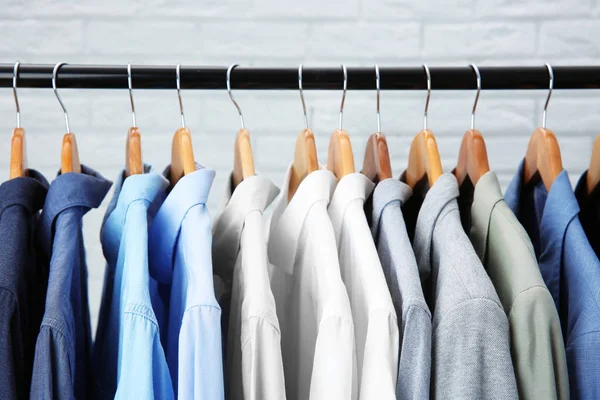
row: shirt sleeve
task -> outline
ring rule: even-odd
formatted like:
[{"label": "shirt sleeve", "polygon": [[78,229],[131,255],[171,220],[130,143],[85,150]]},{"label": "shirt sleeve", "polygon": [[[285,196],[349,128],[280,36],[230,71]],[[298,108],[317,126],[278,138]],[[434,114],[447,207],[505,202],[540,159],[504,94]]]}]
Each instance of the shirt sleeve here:
[{"label": "shirt sleeve", "polygon": [[224,399],[223,370],[220,321],[221,315],[219,307],[209,306],[195,306],[184,313],[179,339],[179,367],[178,386],[179,398],[197,398],[211,400],[219,400]]},{"label": "shirt sleeve", "polygon": [[600,375],[600,353],[598,350],[600,347],[600,332],[596,331],[581,335],[568,344],[566,350],[569,370],[570,392],[571,398],[576,399],[596,399],[600,398],[600,386],[598,378]]},{"label": "shirt sleeve", "polygon": [[115,399],[131,399],[134,393],[136,399],[174,399],[173,388],[164,352],[161,345],[156,322],[145,316],[142,312],[126,311],[123,316],[122,335],[122,346],[119,366],[117,388]]},{"label": "shirt sleeve", "polygon": [[37,340],[32,378],[30,398],[35,400],[42,399],[46,400],[53,399],[59,400],[64,399],[75,399],[74,386],[74,378],[71,372],[74,370],[74,361],[69,358],[69,347],[73,347],[73,343],[66,338],[60,331],[47,325],[43,325],[40,330]]},{"label": "shirt sleeve", "polygon": [[510,352],[508,321],[503,309],[490,299],[476,298],[464,302],[447,314],[434,330],[433,341],[434,353],[432,379],[434,380],[433,397],[440,399],[518,399],[516,383]]},{"label": "shirt sleeve", "polygon": [[569,389],[565,349],[558,315],[552,297],[546,288],[537,286],[530,289],[520,294],[514,303],[509,316],[512,346],[512,355],[520,397],[524,399],[569,399]]}]

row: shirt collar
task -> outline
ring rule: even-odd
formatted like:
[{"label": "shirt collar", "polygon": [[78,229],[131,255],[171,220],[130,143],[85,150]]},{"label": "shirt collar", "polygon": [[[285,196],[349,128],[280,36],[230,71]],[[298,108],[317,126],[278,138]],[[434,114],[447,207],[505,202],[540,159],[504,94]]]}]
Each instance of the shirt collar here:
[{"label": "shirt collar", "polygon": [[109,265],[116,265],[120,245],[127,212],[130,204],[135,201],[142,200],[148,202],[148,216],[150,221],[155,214],[165,198],[165,192],[169,182],[161,175],[155,172],[150,165],[144,164],[144,173],[132,175],[128,177],[125,176],[125,169],[120,173],[118,177],[113,196],[107,210],[101,230],[101,241],[104,255]]},{"label": "shirt collar", "polygon": [[[169,194],[160,208],[150,228],[149,236],[150,275],[160,283],[170,283],[172,279],[174,253],[182,222],[190,209],[196,206],[206,204],[210,190],[215,174],[215,170],[196,165],[197,170],[182,177]],[[168,176],[171,167],[166,168],[164,175]]]},{"label": "shirt collar", "polygon": [[47,254],[51,253],[53,236],[52,231],[54,220],[60,213],[68,209],[76,207],[81,209],[82,216],[92,208],[97,208],[101,203],[113,183],[106,179],[94,170],[81,164],[82,173],[73,173],[59,174],[49,187],[40,219],[40,236],[42,243],[42,247]]},{"label": "shirt collar", "polygon": [[372,198],[372,224],[371,228],[373,236],[376,237],[381,223],[381,219],[384,209],[389,205],[393,203],[399,203],[400,208],[411,197],[412,191],[408,185],[396,179],[388,178],[378,183],[375,187]]},{"label": "shirt collar", "polygon": [[[242,230],[244,226],[246,217],[249,213],[257,211],[262,213],[265,209],[279,194],[279,190],[275,184],[269,179],[260,175],[254,175],[243,180],[231,194],[232,184],[227,185],[226,194],[226,205],[219,217],[213,226],[213,248],[220,248],[219,252],[213,252],[213,263],[217,265],[227,265],[232,266],[236,263],[230,261],[237,257],[241,236]],[[234,271],[229,271],[232,275]],[[229,181],[231,184],[231,177]]]},{"label": "shirt collar", "polygon": [[322,203],[326,208],[336,184],[336,179],[332,172],[325,169],[320,169],[309,174],[303,179],[288,205],[289,182],[291,171],[291,165],[287,173],[283,188],[274,206],[271,222],[268,247],[268,253],[270,262],[290,274],[293,274],[293,266],[296,255],[299,237],[306,217],[312,206],[318,203]]},{"label": "shirt collar", "polygon": [[43,207],[49,185],[46,179],[36,170],[28,169],[26,176],[16,178],[8,180],[0,185],[0,214],[8,207],[15,205],[21,205],[31,214],[37,213]]},{"label": "shirt collar", "polygon": [[431,270],[431,251],[434,229],[439,216],[445,207],[451,202],[455,201],[459,194],[458,184],[454,175],[450,173],[445,173],[437,179],[435,183],[429,190],[426,195],[418,215],[416,225],[414,241],[414,249],[416,258],[418,263],[420,276],[422,281],[429,277]]},{"label": "shirt collar", "polygon": [[495,173],[491,171],[489,171],[481,177],[477,183],[474,190],[473,201],[471,208],[471,216],[470,237],[474,248],[480,259],[484,260],[487,247],[490,221],[492,216],[492,212],[498,203],[504,200],[499,182]]},{"label": "shirt collar", "polygon": [[359,199],[364,204],[365,199],[369,196],[375,187],[374,183],[361,173],[353,173],[344,176],[339,180],[332,197],[328,209],[329,214],[336,238],[339,242],[344,215],[347,207],[352,201]]}]

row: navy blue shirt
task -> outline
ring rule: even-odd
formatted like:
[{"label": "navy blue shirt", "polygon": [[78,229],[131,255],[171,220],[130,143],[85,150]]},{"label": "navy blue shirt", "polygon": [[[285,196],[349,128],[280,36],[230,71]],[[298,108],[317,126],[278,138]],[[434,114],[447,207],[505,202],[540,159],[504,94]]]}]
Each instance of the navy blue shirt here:
[{"label": "navy blue shirt", "polygon": [[542,276],[556,304],[561,322],[566,350],[571,399],[600,399],[600,331],[600,304],[599,300],[600,276],[600,262],[586,236],[578,215],[580,210],[566,171],[562,171],[556,178],[549,193],[540,180],[525,184],[523,180],[523,161],[505,194],[505,200],[527,231],[533,244]]},{"label": "navy blue shirt", "polygon": [[38,256],[35,233],[37,228],[39,212],[43,205],[48,188],[47,180],[36,171],[29,170],[26,177],[21,177],[9,180],[0,185],[0,372],[0,389],[3,399],[28,398],[32,371],[35,344],[43,313],[47,280],[47,270]]},{"label": "navy blue shirt", "polygon": [[111,186],[110,182],[91,169],[82,165],[82,173],[68,173],[57,177],[50,186],[39,222],[39,240],[45,259],[49,264],[49,277],[44,316],[36,344],[31,390],[31,399],[87,399],[92,397],[92,384],[90,368],[91,332],[87,287],[87,272],[82,231],[82,217],[88,211],[99,206]]}]

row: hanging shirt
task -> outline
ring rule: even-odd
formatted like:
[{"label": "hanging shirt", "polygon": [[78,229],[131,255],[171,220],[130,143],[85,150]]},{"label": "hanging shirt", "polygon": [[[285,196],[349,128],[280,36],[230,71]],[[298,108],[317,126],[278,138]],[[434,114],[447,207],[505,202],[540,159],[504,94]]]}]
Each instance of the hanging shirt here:
[{"label": "hanging shirt", "polygon": [[575,190],[575,194],[580,208],[579,219],[589,241],[597,256],[600,256],[600,232],[597,227],[600,226],[600,185],[596,185],[588,195],[587,176],[588,172],[586,171],[580,178]]},{"label": "hanging shirt", "polygon": [[112,183],[93,170],[82,165],[82,172],[61,174],[51,184],[46,197],[39,224],[39,239],[45,261],[49,263],[49,277],[44,316],[37,338],[30,399],[87,399],[93,396],[90,358],[91,342],[91,332],[87,286],[87,271],[82,230],[82,217],[92,208],[97,208],[104,198]]},{"label": "hanging shirt", "polygon": [[[183,399],[224,399],[224,394],[220,319],[221,311],[215,297],[213,282],[211,219],[206,206],[206,202],[215,173],[210,169],[197,166],[197,170],[182,177],[171,191],[159,210],[150,229],[149,238],[150,274],[158,283],[158,290],[153,292],[152,302],[158,318],[163,346],[165,351],[176,396]],[[171,170],[167,166],[166,175]]]},{"label": "hanging shirt", "polygon": [[341,273],[350,301],[354,325],[359,395],[361,399],[394,399],[398,372],[398,354],[399,344],[398,321],[363,207],[366,198],[370,196],[375,185],[362,173],[352,173],[341,178],[333,194],[328,210],[337,242]]},{"label": "hanging shirt", "polygon": [[600,285],[600,263],[589,243],[578,217],[579,208],[566,171],[562,171],[556,178],[552,185],[551,190],[547,192],[541,180],[525,185],[523,178],[523,161],[519,169],[506,191],[505,196],[506,202],[521,222],[532,240],[542,276],[554,300],[561,321],[563,337],[565,342],[569,377],[569,386],[572,399],[600,399],[600,377],[595,371],[600,371],[600,353],[596,349],[600,348],[600,306],[598,302],[598,289]]},{"label": "hanging shirt", "polygon": [[[507,317],[490,280],[462,227],[456,199],[459,193],[457,181],[453,174],[447,173],[439,177],[426,194],[417,217],[413,245],[421,276],[427,280],[424,285],[431,289],[426,295],[433,317],[432,376],[432,398],[441,399],[518,399],[518,394],[510,350],[509,327]],[[422,194],[415,192],[413,198]]]},{"label": "hanging shirt", "polygon": [[106,213],[101,231],[102,249],[107,262],[98,324],[93,354],[97,399],[129,398],[133,394],[140,399],[172,399],[174,395],[165,356],[160,341],[158,324],[150,299],[150,279],[148,269],[148,227],[164,198],[168,183],[166,179],[152,170],[149,165],[144,165],[144,173],[125,177],[125,170],[119,175],[114,194]]},{"label": "hanging shirt", "polygon": [[0,261],[0,384],[3,399],[23,399],[29,396],[36,339],[43,315],[48,274],[47,268],[39,256],[39,250],[36,238],[39,212],[43,205],[49,185],[45,178],[35,170],[27,170],[27,177],[20,177],[8,180],[0,185]]},{"label": "hanging shirt", "polygon": [[569,399],[569,391],[566,358],[559,318],[551,296],[542,279],[531,242],[522,226],[504,201],[498,180],[494,172],[488,172],[478,180],[474,189],[472,206],[470,212],[471,225],[466,227],[474,247],[494,285],[508,317],[511,335],[512,358],[521,399]]},{"label": "hanging shirt", "polygon": [[286,398],[281,347],[281,338],[275,303],[271,290],[268,273],[268,262],[263,211],[272,202],[280,190],[268,179],[259,175],[246,178],[237,186],[232,194],[230,184],[226,196],[226,205],[215,224],[213,238],[213,261],[216,278],[222,282],[215,286],[224,288],[220,301],[221,307],[225,310],[224,315],[229,315],[228,326],[228,336],[222,336],[228,342],[226,347],[225,384],[227,398],[233,400],[281,400]]},{"label": "hanging shirt", "polygon": [[398,180],[389,178],[379,182],[373,192],[370,203],[372,207],[371,229],[377,248],[384,274],[398,318],[399,346],[398,374],[396,388],[396,398],[400,400],[429,399],[431,364],[431,335],[432,327],[430,310],[425,301],[415,257],[402,214],[402,206],[410,197],[412,192],[409,186]]},{"label": "hanging shirt", "polygon": [[336,182],[334,175],[328,169],[311,172],[300,184],[288,205],[290,166],[279,198],[275,201],[271,219],[268,245],[271,285],[276,304],[282,339],[282,348],[287,398],[297,400],[316,399],[331,400],[356,398],[356,379],[352,378],[356,371],[356,362],[354,346],[354,329],[349,301],[341,276],[334,231],[327,212],[327,207]]}]

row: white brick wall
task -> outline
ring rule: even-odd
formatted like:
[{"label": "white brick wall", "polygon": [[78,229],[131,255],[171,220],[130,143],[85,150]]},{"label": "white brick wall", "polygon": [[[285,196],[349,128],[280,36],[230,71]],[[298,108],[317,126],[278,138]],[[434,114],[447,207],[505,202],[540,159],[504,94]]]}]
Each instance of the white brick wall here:
[{"label": "white brick wall", "polygon": [[[0,62],[89,63],[181,64],[289,66],[306,65],[421,65],[466,65],[472,61],[481,65],[596,64],[600,55],[600,0],[445,0],[329,0],[282,1],[272,0],[145,1],[7,0],[0,1]],[[113,180],[124,163],[124,142],[131,120],[127,91],[103,90],[62,90],[62,95],[79,141],[81,160]],[[491,167],[497,171],[504,186],[508,183],[525,151],[529,135],[539,123],[546,92],[482,92],[476,122],[486,139]],[[285,168],[291,160],[295,138],[303,124],[298,92],[236,92],[235,96],[241,106],[252,137],[257,169],[281,184]],[[196,159],[218,170],[209,205],[214,215],[218,210],[227,174],[232,164],[232,145],[239,121],[225,91],[183,91],[187,123],[193,133]],[[592,140],[600,130],[600,91],[555,91],[548,113],[548,126],[554,130],[560,141],[564,163],[574,182],[587,167]],[[65,129],[61,110],[51,90],[20,89],[22,124],[27,130],[29,163],[51,178],[59,167],[60,141]],[[177,97],[174,91],[139,91],[134,92],[138,124],[141,129],[144,160],[162,170],[169,160],[172,134],[179,126]],[[382,128],[388,135],[394,173],[398,175],[405,167],[410,139],[421,127],[425,92],[382,92]],[[474,92],[432,92],[429,126],[435,132],[446,171],[455,164],[462,133],[468,128]],[[361,165],[365,139],[376,129],[374,92],[348,92],[344,123],[352,138],[357,166]],[[305,92],[311,124],[316,133],[320,160],[325,161],[329,134],[336,126],[341,92]],[[90,212],[84,219],[90,276],[91,307],[95,321],[102,287],[104,263],[97,236],[108,198],[101,209]],[[1,143],[0,167],[8,173],[10,133],[14,125],[14,104],[8,88],[0,98],[0,125],[6,137]]]}]

